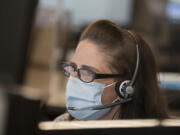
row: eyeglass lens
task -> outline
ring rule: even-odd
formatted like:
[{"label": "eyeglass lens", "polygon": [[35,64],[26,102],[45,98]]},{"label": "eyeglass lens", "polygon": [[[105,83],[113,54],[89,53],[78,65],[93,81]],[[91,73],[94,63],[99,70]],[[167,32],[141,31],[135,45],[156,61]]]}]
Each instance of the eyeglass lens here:
[{"label": "eyeglass lens", "polygon": [[76,69],[77,68],[70,64],[63,64],[62,67],[62,69],[65,75],[68,76],[72,75],[75,71],[79,72],[78,73],[78,75],[79,79],[85,82],[89,82],[93,81],[94,77],[94,73],[91,71],[87,69],[80,69],[76,70]]}]

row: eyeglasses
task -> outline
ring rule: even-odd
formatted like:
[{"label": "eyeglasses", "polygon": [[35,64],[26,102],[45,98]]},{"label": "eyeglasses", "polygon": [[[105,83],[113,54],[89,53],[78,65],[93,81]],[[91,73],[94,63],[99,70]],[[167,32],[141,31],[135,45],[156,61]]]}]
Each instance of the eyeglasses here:
[{"label": "eyeglasses", "polygon": [[84,67],[77,69],[77,66],[75,64],[71,63],[62,63],[61,65],[61,69],[65,75],[69,77],[71,75],[75,72],[77,72],[78,78],[82,81],[87,83],[92,82],[96,79],[109,78],[119,78],[119,77],[123,75],[121,74],[98,74],[94,72],[89,69]]}]

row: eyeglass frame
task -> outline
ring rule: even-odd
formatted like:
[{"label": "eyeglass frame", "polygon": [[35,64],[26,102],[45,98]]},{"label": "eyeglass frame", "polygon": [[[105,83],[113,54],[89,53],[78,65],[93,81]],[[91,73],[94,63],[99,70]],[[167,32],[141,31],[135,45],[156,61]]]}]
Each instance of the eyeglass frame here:
[{"label": "eyeglass frame", "polygon": [[[82,81],[88,83],[92,82],[96,79],[111,78],[118,78],[122,76],[122,74],[104,74],[96,73],[93,71],[89,69],[84,67],[80,68],[76,68],[78,67],[73,63],[61,63],[61,69],[65,75],[69,77],[70,75],[71,74],[67,75],[65,74],[66,70],[63,68],[66,66],[70,66],[73,67],[75,73],[76,72],[77,72],[78,78]],[[93,76],[91,77],[93,77],[91,81],[88,82],[81,79],[80,70],[83,70],[81,69],[85,70],[84,69],[90,72],[91,72]],[[64,64],[65,66],[63,66]]]}]

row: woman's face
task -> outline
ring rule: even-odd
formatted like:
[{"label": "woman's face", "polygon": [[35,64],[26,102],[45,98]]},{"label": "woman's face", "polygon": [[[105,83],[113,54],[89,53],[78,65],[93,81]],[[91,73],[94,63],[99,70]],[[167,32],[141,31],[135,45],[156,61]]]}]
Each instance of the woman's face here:
[{"label": "woman's face", "polygon": [[[106,61],[105,53],[101,51],[100,50],[96,44],[91,41],[86,39],[87,40],[80,41],[75,51],[75,53],[71,61],[77,65],[77,68],[85,67],[96,73],[108,74],[112,74],[111,70],[108,67]],[[108,87],[104,89],[101,99],[103,104],[107,104],[112,103],[113,100],[117,98],[117,97],[116,93],[114,89],[114,85],[109,87]],[[114,79],[112,78],[104,79],[96,79],[93,81],[97,82],[102,83],[106,85],[110,84],[114,82]],[[78,77],[77,74],[77,72],[74,72],[72,76],[74,77]]]}]

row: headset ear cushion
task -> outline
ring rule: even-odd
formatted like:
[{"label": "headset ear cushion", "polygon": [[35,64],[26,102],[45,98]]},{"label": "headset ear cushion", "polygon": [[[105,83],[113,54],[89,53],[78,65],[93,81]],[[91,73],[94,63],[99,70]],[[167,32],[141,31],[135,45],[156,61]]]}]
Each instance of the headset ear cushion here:
[{"label": "headset ear cushion", "polygon": [[116,93],[119,97],[124,98],[121,94],[120,91],[120,87],[121,83],[119,82],[118,81],[115,85],[115,89]]}]

